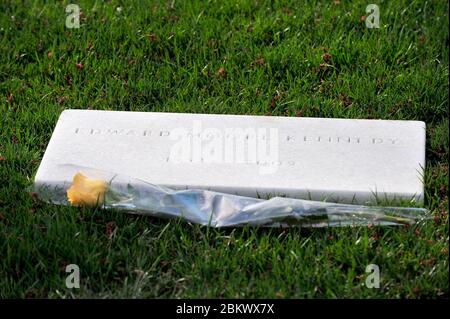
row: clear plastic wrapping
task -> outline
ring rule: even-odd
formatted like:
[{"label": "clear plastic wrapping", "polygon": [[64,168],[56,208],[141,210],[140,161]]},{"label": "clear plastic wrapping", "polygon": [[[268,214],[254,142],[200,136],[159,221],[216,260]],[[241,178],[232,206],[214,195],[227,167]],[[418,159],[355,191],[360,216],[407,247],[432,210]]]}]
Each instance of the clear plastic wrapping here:
[{"label": "clear plastic wrapping", "polygon": [[265,199],[246,197],[197,189],[176,190],[119,174],[93,169],[71,166],[71,170],[75,172],[72,183],[68,185],[35,185],[34,190],[40,198],[47,202],[64,205],[87,206],[93,206],[97,205],[107,209],[116,209],[146,215],[174,218],[181,218],[189,222],[214,227],[232,227],[248,225],[255,226],[288,226],[297,225],[303,227],[349,226],[382,225],[395,225],[412,224],[430,217],[427,209],[412,207],[380,207],[333,203],[277,197]]}]

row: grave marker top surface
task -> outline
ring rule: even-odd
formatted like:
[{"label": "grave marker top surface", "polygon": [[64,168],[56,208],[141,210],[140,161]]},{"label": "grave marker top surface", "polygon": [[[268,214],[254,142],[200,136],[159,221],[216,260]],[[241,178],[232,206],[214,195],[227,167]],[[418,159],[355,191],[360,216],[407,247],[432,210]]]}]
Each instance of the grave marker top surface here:
[{"label": "grave marker top surface", "polygon": [[139,178],[154,184],[159,184],[179,189],[188,187],[206,189],[248,196],[284,195],[296,198],[363,203],[373,199],[375,193],[382,198],[404,198],[422,200],[423,196],[422,174],[425,163],[425,123],[417,121],[364,120],[224,115],[106,111],[66,110],[60,116],[35,178],[36,185],[69,185],[75,172],[67,164],[104,170]]}]

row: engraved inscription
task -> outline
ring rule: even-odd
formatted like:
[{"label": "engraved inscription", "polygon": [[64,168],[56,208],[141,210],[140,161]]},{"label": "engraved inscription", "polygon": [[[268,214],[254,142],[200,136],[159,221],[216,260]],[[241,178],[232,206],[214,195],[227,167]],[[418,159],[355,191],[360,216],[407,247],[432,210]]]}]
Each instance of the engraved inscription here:
[{"label": "engraved inscription", "polygon": [[[395,145],[401,144],[399,138],[373,137],[345,136],[340,136],[304,135],[299,136],[291,134],[280,135],[280,140],[291,143],[300,142],[306,144],[318,143],[325,144],[350,144],[354,145],[363,144],[371,144],[376,145],[380,144]],[[171,136],[171,131],[167,130],[134,129],[115,128],[75,128],[73,132],[78,135],[104,135],[113,137],[116,136],[145,137],[155,137],[163,138]],[[192,132],[186,132],[187,136],[192,136]],[[244,137],[248,140],[251,136],[247,136]]]}]

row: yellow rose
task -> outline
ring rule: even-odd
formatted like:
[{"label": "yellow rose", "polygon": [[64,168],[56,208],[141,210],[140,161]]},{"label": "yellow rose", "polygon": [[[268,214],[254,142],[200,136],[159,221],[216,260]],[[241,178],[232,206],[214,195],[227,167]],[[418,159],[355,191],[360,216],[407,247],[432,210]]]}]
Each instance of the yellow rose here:
[{"label": "yellow rose", "polygon": [[67,197],[69,201],[72,205],[79,206],[94,206],[103,204],[106,191],[107,191],[108,187],[106,182],[102,180],[88,178],[80,173],[76,173],[73,178],[73,182],[71,186],[67,191]]}]

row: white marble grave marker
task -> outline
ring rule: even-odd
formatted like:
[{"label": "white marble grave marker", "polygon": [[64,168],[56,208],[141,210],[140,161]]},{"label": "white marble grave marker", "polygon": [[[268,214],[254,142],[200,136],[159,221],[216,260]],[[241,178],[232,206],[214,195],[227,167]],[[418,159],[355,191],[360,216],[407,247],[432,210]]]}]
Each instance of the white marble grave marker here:
[{"label": "white marble grave marker", "polygon": [[66,110],[60,116],[35,178],[36,185],[69,185],[75,172],[64,165],[69,164],[114,172],[179,189],[188,188],[198,188],[248,196],[284,195],[295,198],[348,202],[365,203],[377,196],[381,198],[423,200],[422,174],[425,163],[425,123],[417,121],[363,120],[224,115],[74,110]]}]

